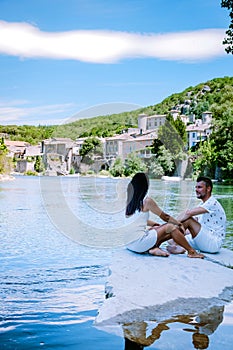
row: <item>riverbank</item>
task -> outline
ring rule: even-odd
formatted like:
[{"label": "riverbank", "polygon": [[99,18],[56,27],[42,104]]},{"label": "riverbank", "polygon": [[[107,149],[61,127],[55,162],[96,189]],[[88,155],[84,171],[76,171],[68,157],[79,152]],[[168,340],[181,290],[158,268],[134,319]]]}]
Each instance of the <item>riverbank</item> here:
[{"label": "riverbank", "polygon": [[[92,173],[81,173],[69,174],[55,175],[51,175],[34,172],[21,173],[17,172],[13,172],[12,175],[8,175],[4,174],[0,174],[0,182],[2,181],[6,181],[13,180],[14,176],[13,175],[20,176],[37,176],[44,177],[42,176],[57,177],[68,177],[73,178],[77,177],[98,178],[107,178],[120,179],[124,179],[131,178],[131,174],[130,176],[114,176],[109,173],[111,172],[106,171],[102,171],[98,173],[90,172]],[[191,181],[195,181],[195,178],[188,177],[184,178],[177,176],[163,176],[160,178],[155,179],[153,178],[149,178],[152,180],[161,180],[165,182],[174,182]],[[231,185],[233,184],[233,180],[231,179],[222,179],[222,181],[217,181],[219,180],[212,179],[212,182],[218,184],[227,185]]]},{"label": "riverbank", "polygon": [[9,181],[13,181],[15,179],[14,176],[5,174],[0,174],[0,182]]}]

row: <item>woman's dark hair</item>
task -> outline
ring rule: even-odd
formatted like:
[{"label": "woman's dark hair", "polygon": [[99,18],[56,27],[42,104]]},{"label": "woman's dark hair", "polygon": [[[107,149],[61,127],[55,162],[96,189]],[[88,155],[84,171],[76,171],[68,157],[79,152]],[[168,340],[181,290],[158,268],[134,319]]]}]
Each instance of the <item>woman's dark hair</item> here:
[{"label": "woman's dark hair", "polygon": [[128,216],[134,214],[136,210],[141,211],[143,204],[143,200],[148,190],[149,185],[149,181],[148,176],[144,173],[138,173],[136,174],[135,174],[131,181],[128,185],[127,190],[127,203],[126,210],[125,214]]},{"label": "woman's dark hair", "polygon": [[201,176],[197,178],[196,182],[201,182],[201,181],[205,183],[206,186],[211,188],[211,192],[212,191],[213,185],[212,180],[210,178],[202,176]]}]

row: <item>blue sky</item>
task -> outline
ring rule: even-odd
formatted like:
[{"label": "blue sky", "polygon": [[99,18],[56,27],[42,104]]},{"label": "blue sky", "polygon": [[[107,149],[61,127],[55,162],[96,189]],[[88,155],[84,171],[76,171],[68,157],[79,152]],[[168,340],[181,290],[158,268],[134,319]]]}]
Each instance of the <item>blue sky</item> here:
[{"label": "blue sky", "polygon": [[193,1],[181,0],[22,0],[0,0],[0,124],[35,125],[42,124],[61,124],[76,118],[88,117],[101,114],[109,114],[151,105],[158,103],[173,93],[182,91],[186,88],[217,77],[232,76],[233,57],[225,53],[222,41],[229,24],[229,12],[221,7],[221,0],[197,0]]}]

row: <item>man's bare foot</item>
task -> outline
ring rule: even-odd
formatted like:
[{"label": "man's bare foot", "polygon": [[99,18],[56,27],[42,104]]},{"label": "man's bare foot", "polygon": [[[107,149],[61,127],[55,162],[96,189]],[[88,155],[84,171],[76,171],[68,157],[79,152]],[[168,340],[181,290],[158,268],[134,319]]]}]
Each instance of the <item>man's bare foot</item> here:
[{"label": "man's bare foot", "polygon": [[174,244],[168,244],[166,248],[169,253],[174,254],[182,254],[186,252],[186,250],[182,247],[178,245]]},{"label": "man's bare foot", "polygon": [[156,256],[168,257],[169,255],[169,253],[157,247],[154,248],[149,250],[149,254]]},{"label": "man's bare foot", "polygon": [[198,253],[194,250],[190,250],[189,252],[188,250],[188,255],[186,255],[190,258],[200,258],[202,259],[206,256],[202,255],[204,254]]}]

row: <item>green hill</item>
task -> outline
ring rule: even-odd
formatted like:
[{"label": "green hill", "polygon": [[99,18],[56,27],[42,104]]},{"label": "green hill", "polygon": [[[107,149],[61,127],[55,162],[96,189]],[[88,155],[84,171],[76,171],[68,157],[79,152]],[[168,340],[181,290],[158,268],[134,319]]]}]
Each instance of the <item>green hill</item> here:
[{"label": "green hill", "polygon": [[211,111],[215,120],[221,120],[223,114],[227,111],[233,114],[233,77],[225,77],[221,78],[216,78],[199,84],[194,87],[190,86],[182,92],[173,94],[165,99],[160,103],[129,112],[123,113],[78,120],[74,122],[57,126],[56,125],[50,126],[18,126],[14,125],[0,126],[0,133],[7,135],[12,140],[22,140],[34,144],[44,139],[52,137],[68,137],[74,140],[79,137],[92,136],[99,136],[106,137],[119,133],[124,129],[130,127],[136,127],[138,114],[145,113],[149,115],[158,114],[168,114],[171,109],[179,109],[182,114],[195,114],[198,118],[203,111]]},{"label": "green hill", "polygon": [[69,137],[73,139],[86,136],[101,136],[105,137],[110,136],[116,133],[120,133],[122,129],[129,127],[137,126],[137,118],[139,113],[145,113],[149,115],[158,114],[168,114],[170,110],[175,108],[180,110],[182,114],[194,114],[198,117],[200,117],[203,111],[210,111],[213,113],[213,117],[217,119],[221,118],[221,113],[226,109],[233,109],[233,77],[225,77],[223,78],[218,78],[202,83],[201,83],[194,87],[189,87],[182,92],[173,94],[162,101],[161,103],[136,110],[128,112],[106,116],[100,116],[92,118],[84,119],[68,124],[59,126],[54,131],[54,135],[61,137]]}]

